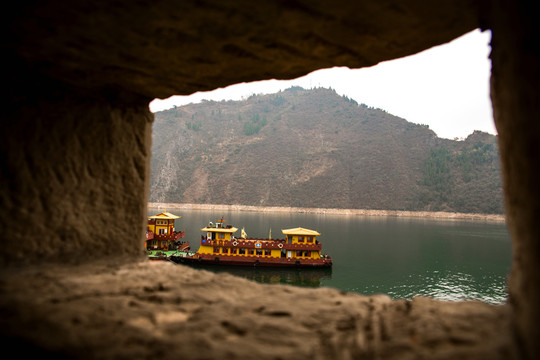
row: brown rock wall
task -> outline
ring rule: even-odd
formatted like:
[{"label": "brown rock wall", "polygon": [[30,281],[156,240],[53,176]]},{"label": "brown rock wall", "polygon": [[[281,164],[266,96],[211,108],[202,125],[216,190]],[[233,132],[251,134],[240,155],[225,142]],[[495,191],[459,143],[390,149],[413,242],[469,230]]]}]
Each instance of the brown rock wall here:
[{"label": "brown rock wall", "polygon": [[9,34],[16,34],[15,39],[8,39],[8,48],[21,60],[49,75],[73,85],[91,88],[119,88],[151,98],[161,98],[213,89],[241,82],[273,78],[284,79],[294,78],[322,68],[335,66],[362,67],[375,65],[379,62],[412,54],[449,41],[477,27],[479,21],[475,9],[481,5],[481,1],[462,0],[430,2],[420,0],[390,1],[355,1],[339,0],[314,2],[304,0],[259,2],[256,7],[250,0],[160,1],[121,1],[109,2],[84,0],[67,3],[63,0],[14,4],[7,25]]},{"label": "brown rock wall", "polygon": [[[5,345],[35,356],[48,352],[75,358],[179,357],[196,358],[445,358],[513,358],[517,349],[520,358],[538,359],[539,245],[538,140],[538,56],[535,11],[523,1],[449,1],[397,0],[312,2],[303,0],[259,2],[243,1],[75,1],[54,0],[45,2],[25,1],[11,4],[2,23],[7,109],[2,120],[3,138],[0,145],[2,243],[0,291],[1,331]],[[312,290],[253,284],[226,276],[217,276],[162,264],[139,262],[147,199],[151,116],[147,105],[151,99],[212,89],[244,81],[274,78],[293,78],[323,67],[339,66],[362,67],[411,54],[451,40],[477,27],[493,28],[493,56],[492,97],[500,140],[508,223],[514,243],[514,265],[510,282],[511,303],[498,307],[475,303],[447,303],[423,299],[407,302],[339,293],[328,289]]]},{"label": "brown rock wall", "polygon": [[540,82],[540,74],[538,70],[538,47],[534,45],[539,32],[533,21],[534,13],[531,4],[522,3],[511,7],[507,2],[499,1],[493,22],[491,96],[494,107],[494,118],[498,130],[506,207],[510,233],[513,240],[513,265],[509,285],[510,300],[513,307],[515,323],[521,339],[525,339],[524,358],[540,358],[540,348],[536,339],[540,338],[538,322],[540,318],[540,310],[538,306],[540,302],[540,222],[540,165],[540,124],[536,119],[540,110],[540,93],[538,89]]},{"label": "brown rock wall", "polygon": [[[507,306],[493,306],[477,302],[443,302],[425,298],[417,298],[411,301],[393,301],[384,295],[367,297],[327,288],[309,289],[284,285],[262,285],[228,275],[219,275],[161,261],[145,261],[114,265],[97,263],[75,267],[57,266],[32,268],[3,274],[0,280],[3,295],[1,299],[0,333],[37,346],[60,357],[83,359],[179,359],[375,359],[511,359],[515,358],[512,348]],[[32,348],[20,348],[19,354],[34,355]]]},{"label": "brown rock wall", "polygon": [[0,261],[1,265],[49,261],[86,261],[107,256],[141,255],[143,248],[143,232],[147,206],[144,201],[148,189],[152,114],[144,104],[118,106],[107,99],[85,92],[66,92],[51,83],[51,87],[42,93],[32,94],[9,105],[8,116],[12,121],[4,128],[6,132],[1,144],[4,174],[1,212],[3,239]]}]

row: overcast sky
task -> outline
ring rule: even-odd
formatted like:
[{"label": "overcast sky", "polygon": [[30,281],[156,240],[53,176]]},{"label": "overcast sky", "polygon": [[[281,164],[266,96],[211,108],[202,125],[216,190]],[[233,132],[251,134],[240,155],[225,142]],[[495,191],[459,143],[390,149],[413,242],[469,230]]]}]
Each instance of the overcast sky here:
[{"label": "overcast sky", "polygon": [[489,58],[491,33],[476,30],[447,44],[435,47],[418,54],[400,59],[384,62],[372,67],[363,69],[335,68],[316,71],[301,78],[285,81],[271,80],[238,84],[208,92],[200,92],[187,96],[176,96],[163,100],[154,100],[150,105],[150,110],[154,112],[204,100],[240,100],[254,94],[263,94],[274,93],[297,85],[307,89],[321,87],[334,89],[338,94],[346,96],[366,105],[381,109],[414,123],[428,125],[438,136],[451,139],[467,137],[475,130],[496,134],[489,95],[489,80],[491,69],[491,62]]}]

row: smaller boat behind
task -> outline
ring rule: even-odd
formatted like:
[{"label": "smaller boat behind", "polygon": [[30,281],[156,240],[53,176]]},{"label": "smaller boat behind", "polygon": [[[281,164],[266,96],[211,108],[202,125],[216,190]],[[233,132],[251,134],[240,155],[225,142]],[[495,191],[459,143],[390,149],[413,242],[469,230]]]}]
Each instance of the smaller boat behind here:
[{"label": "smaller boat behind", "polygon": [[321,234],[316,231],[300,227],[282,230],[285,239],[259,238],[248,238],[243,229],[240,239],[233,236],[239,229],[230,225],[225,225],[225,220],[221,219],[215,224],[211,222],[205,227],[200,230],[205,233],[201,236],[199,250],[195,253],[186,253],[170,255],[170,260],[177,263],[192,264],[203,264],[245,266],[286,267],[300,267],[315,268],[332,266],[332,260],[330,256],[322,253],[322,245],[317,239]]},{"label": "smaller boat behind", "polygon": [[185,237],[185,231],[175,231],[175,220],[181,217],[165,211],[159,214],[149,217],[148,220],[146,234],[145,246],[149,260],[169,260],[172,255],[178,252],[184,252],[189,251],[190,247],[189,242],[181,240]]}]

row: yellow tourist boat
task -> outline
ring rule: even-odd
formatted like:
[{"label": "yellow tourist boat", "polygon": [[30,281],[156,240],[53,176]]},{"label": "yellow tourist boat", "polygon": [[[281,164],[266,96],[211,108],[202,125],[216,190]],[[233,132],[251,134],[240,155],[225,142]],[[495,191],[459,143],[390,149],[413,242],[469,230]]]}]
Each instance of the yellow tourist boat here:
[{"label": "yellow tourist boat", "polygon": [[177,231],[175,228],[175,220],[181,217],[165,211],[159,214],[155,215],[149,217],[147,223],[145,246],[149,259],[154,260],[167,260],[170,256],[178,251],[186,252],[190,249],[189,242],[181,240],[185,237],[185,231]]},{"label": "yellow tourist boat", "polygon": [[221,219],[216,224],[212,223],[200,230],[205,233],[201,236],[199,250],[195,253],[187,253],[171,255],[170,260],[179,263],[190,263],[247,266],[290,267],[302,267],[315,268],[332,266],[331,256],[321,253],[322,246],[316,237],[321,235],[316,231],[299,227],[295,228],[282,230],[285,239],[259,238],[247,238],[244,229],[240,238],[233,236],[239,229],[230,225],[225,225],[225,220]]}]

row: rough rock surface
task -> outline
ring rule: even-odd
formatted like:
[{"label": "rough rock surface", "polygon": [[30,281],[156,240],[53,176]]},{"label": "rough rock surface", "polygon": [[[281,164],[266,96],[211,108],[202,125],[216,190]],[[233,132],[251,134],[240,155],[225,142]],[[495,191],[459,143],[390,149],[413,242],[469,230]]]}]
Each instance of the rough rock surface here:
[{"label": "rough rock surface", "polygon": [[291,79],[325,67],[344,66],[359,68],[374,65],[382,61],[409,55],[449,41],[478,27],[479,21],[477,10],[483,1],[457,0],[432,3],[421,0],[396,1],[392,0],[362,1],[337,0],[316,2],[303,0],[258,2],[256,7],[251,0],[157,1],[77,1],[54,0],[30,5],[26,2],[13,4],[7,31],[18,36],[7,39],[7,44],[21,60],[28,62],[33,69],[76,86],[129,91],[153,99],[210,90],[241,82],[273,78]]},{"label": "rough rock surface", "polygon": [[[328,288],[309,289],[284,285],[264,285],[227,275],[218,275],[167,262],[147,260],[114,265],[107,263],[68,267],[55,265],[12,271],[3,275],[0,281],[1,297],[0,331],[4,336],[26,341],[61,357],[84,359],[311,359],[513,359],[508,306],[493,306],[478,302],[447,303],[426,298],[416,298],[411,301],[393,301],[385,295],[365,297]],[[18,354],[35,355],[26,345],[18,348]]]},{"label": "rough rock surface", "polygon": [[[534,2],[494,0],[450,0],[427,2],[423,0],[315,1],[300,0],[259,2],[226,0],[176,1],[27,0],[11,4],[3,21],[6,110],[2,119],[3,137],[0,146],[2,246],[0,250],[2,334],[18,350],[40,355],[45,351],[58,351],[69,357],[169,357],[234,358],[248,353],[279,358],[301,358],[313,353],[328,358],[490,358],[518,356],[527,359],[540,359],[540,240],[540,173],[539,88],[540,81],[537,19]],[[467,303],[454,304],[420,299],[410,303],[340,294],[332,290],[307,290],[249,284],[233,278],[197,274],[181,280],[190,270],[141,263],[150,153],[150,119],[148,104],[152,99],[213,89],[240,82],[272,78],[293,78],[320,68],[335,66],[363,67],[414,53],[447,42],[478,27],[492,30],[492,97],[499,136],[507,219],[514,246],[509,305],[501,307]],[[266,333],[284,340],[280,346],[267,345],[274,339]],[[251,341],[256,340],[274,353],[259,350]],[[332,317],[323,312],[338,307]]]}]

